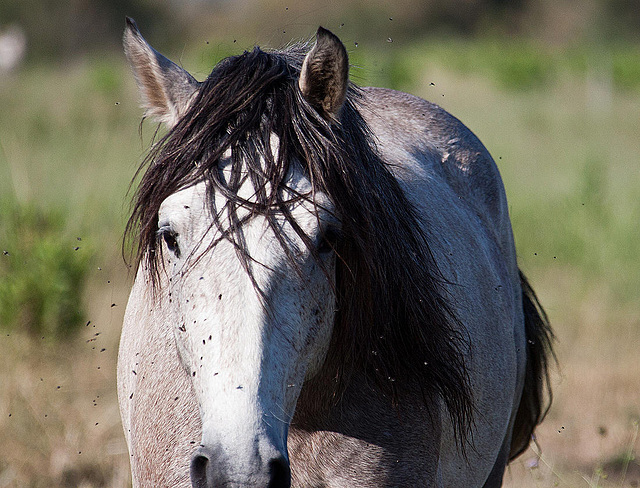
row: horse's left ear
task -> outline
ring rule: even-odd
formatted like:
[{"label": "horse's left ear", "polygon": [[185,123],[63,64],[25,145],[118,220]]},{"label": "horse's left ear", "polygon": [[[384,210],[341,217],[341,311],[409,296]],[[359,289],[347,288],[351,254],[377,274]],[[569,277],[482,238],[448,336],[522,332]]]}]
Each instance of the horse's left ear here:
[{"label": "horse's left ear", "polygon": [[299,87],[305,99],[326,118],[335,120],[345,100],[348,86],[348,71],[349,67],[347,50],[338,37],[320,26],[316,35],[316,44],[306,56],[303,63],[299,80]]},{"label": "horse's left ear", "polygon": [[123,42],[126,56],[132,68],[141,93],[143,106],[146,110],[146,114],[165,124],[171,129],[186,112],[193,97],[200,85],[189,73],[153,49],[142,36],[135,22],[127,16]]}]

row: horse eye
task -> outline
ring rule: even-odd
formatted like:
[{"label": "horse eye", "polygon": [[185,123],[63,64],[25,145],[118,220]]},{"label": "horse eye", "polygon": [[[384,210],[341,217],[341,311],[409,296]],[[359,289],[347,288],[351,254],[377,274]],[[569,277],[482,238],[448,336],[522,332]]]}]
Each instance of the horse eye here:
[{"label": "horse eye", "polygon": [[323,254],[327,254],[335,251],[337,245],[340,238],[340,234],[339,230],[332,227],[328,227],[321,236],[317,249],[318,253]]},{"label": "horse eye", "polygon": [[178,258],[180,257],[180,249],[177,240],[178,234],[171,229],[166,227],[158,229],[158,234],[162,237],[166,244],[168,249]]}]

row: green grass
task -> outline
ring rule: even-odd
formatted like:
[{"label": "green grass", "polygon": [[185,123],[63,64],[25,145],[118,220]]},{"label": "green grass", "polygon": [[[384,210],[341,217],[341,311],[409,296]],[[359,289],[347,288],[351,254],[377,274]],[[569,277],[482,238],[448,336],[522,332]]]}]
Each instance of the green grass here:
[{"label": "green grass", "polygon": [[0,119],[0,192],[14,196],[19,202],[31,202],[44,207],[52,205],[63,209],[72,221],[91,227],[91,231],[110,232],[120,227],[126,211],[123,204],[129,181],[144,150],[137,128],[141,118],[133,81],[121,59],[107,56],[99,60],[91,60],[57,69],[47,66],[32,66],[12,77],[0,80],[0,103],[3,107],[3,115]]},{"label": "green grass", "polygon": [[44,338],[67,338],[77,332],[84,318],[82,296],[90,266],[91,246],[86,238],[83,242],[81,237],[71,237],[66,230],[65,216],[61,212],[49,209],[45,210],[34,205],[22,206],[10,200],[0,202],[0,241],[2,248],[0,259],[0,328],[7,332],[20,330]]}]

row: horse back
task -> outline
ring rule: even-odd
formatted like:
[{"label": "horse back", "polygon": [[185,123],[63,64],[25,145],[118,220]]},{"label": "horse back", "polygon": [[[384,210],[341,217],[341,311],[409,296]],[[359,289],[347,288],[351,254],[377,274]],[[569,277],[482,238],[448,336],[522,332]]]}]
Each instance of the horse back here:
[{"label": "horse back", "polygon": [[459,199],[459,204],[468,207],[483,224],[505,253],[513,253],[513,240],[504,187],[497,166],[488,151],[472,131],[456,118],[440,107],[423,99],[404,93],[382,88],[364,88],[365,100],[362,110],[376,137],[376,143],[384,153],[384,159],[392,161],[391,166],[398,179],[414,179],[416,172],[427,171],[431,180],[436,184],[445,184]]},{"label": "horse back", "polygon": [[[448,434],[443,435],[443,459],[454,459],[470,466],[463,477],[450,467],[443,466],[445,485],[472,486],[480,479],[489,479],[491,467],[501,480],[504,467],[510,456],[513,432],[518,435],[513,449],[520,451],[540,416],[535,407],[536,399],[527,393],[540,388],[526,380],[538,367],[528,362],[527,339],[541,329],[536,324],[526,330],[523,312],[523,294],[504,187],[496,164],[478,138],[460,121],[438,106],[414,96],[386,89],[370,88],[364,90],[363,115],[370,127],[383,160],[402,185],[421,216],[439,267],[448,283],[447,293],[468,336],[469,352],[467,359],[478,411],[483,412],[483,425],[476,424],[473,447],[467,453],[468,459],[461,459]],[[475,458],[474,450],[484,453]],[[476,469],[489,471],[473,473]]]}]

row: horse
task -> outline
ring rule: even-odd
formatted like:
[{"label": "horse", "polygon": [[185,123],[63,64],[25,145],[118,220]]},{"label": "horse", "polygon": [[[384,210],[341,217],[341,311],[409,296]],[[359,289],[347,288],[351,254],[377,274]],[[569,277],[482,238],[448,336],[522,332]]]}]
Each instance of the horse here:
[{"label": "horse", "polygon": [[145,42],[133,19],[127,19],[123,45],[140,91],[145,114],[166,125],[166,135],[158,137],[134,178],[138,183],[125,236],[133,240],[136,275],[125,314],[118,359],[118,397],[130,457],[133,486],[208,487],[499,487],[507,464],[526,449],[550,402],[548,371],[554,333],[535,294],[518,266],[504,188],[495,162],[476,136],[458,120],[435,104],[391,89],[358,87],[349,80],[348,52],[332,32],[320,27],[314,39],[276,51],[253,50],[221,60],[202,83]]}]

